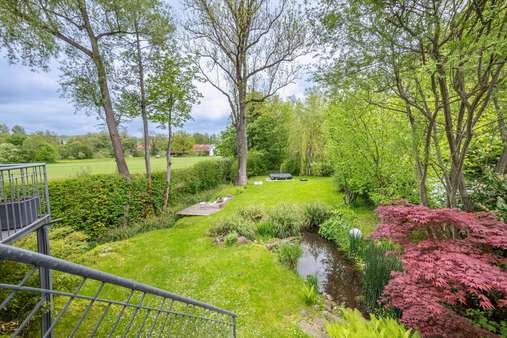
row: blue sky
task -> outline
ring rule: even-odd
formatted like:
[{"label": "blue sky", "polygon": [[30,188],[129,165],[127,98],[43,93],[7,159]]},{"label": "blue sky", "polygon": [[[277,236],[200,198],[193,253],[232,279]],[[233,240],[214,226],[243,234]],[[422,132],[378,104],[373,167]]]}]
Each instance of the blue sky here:
[{"label": "blue sky", "polygon": [[[9,64],[4,51],[0,49],[0,123],[4,123],[10,127],[17,124],[22,125],[29,132],[41,130],[49,130],[59,134],[72,135],[98,131],[103,128],[102,122],[93,115],[87,115],[81,112],[76,113],[73,105],[60,95],[60,87],[58,83],[59,73],[57,67],[51,67],[48,72],[33,72],[26,66]],[[183,129],[192,132],[200,132],[217,133],[224,129],[228,123],[229,110],[226,99],[215,89],[211,85],[199,82],[198,87],[203,96],[199,105],[194,106],[192,110],[193,119],[186,124]],[[282,97],[294,96],[303,97],[305,88],[309,86],[308,82],[302,79],[280,91]],[[128,122],[124,126],[130,134],[138,136],[142,135],[142,124],[138,118]],[[172,6],[176,9],[176,14],[181,17],[181,7],[177,4]]]}]

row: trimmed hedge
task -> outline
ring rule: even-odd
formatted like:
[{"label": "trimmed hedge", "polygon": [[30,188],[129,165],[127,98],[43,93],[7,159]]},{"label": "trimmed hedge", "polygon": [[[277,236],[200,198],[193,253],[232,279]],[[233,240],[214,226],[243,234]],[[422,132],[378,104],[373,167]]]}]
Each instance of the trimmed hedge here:
[{"label": "trimmed hedge", "polygon": [[[53,218],[63,218],[63,224],[70,226],[75,230],[83,231],[92,238],[100,237],[107,232],[124,224],[125,211],[128,204],[128,217],[129,223],[137,222],[141,220],[148,214],[153,203],[158,211],[162,208],[165,185],[165,172],[153,173],[153,202],[150,199],[146,192],[146,179],[144,175],[131,175],[130,185],[127,180],[119,175],[92,175],[69,179],[52,181],[48,183],[52,214]],[[231,163],[227,159],[200,161],[191,168],[172,170],[172,193],[171,200],[173,204],[186,195],[214,188],[231,180]]]}]

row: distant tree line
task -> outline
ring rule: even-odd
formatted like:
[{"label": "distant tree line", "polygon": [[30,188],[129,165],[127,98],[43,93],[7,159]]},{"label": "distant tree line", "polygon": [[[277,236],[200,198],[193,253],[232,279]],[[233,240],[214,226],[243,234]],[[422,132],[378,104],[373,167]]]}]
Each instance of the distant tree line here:
[{"label": "distant tree line", "polygon": [[[110,139],[107,132],[88,133],[84,135],[66,136],[47,131],[40,131],[28,134],[22,126],[16,125],[11,128],[4,124],[0,124],[0,163],[42,162],[53,163],[59,160],[76,159],[109,158],[113,157],[113,151]],[[179,131],[174,134],[173,151],[181,155],[193,155],[192,148],[194,144],[212,144],[217,142],[217,136],[204,133],[190,133]],[[125,156],[132,157],[144,157],[143,139],[129,135],[125,132],[121,132],[120,137],[124,148]],[[150,156],[163,156],[167,148],[167,139],[165,135],[155,133],[150,139]]]}]

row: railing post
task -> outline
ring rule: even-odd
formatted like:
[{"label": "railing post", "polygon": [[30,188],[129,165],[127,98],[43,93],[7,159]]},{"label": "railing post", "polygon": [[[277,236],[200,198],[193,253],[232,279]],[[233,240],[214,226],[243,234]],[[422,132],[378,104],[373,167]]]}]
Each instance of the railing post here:
[{"label": "railing post", "polygon": [[[45,298],[46,307],[44,312],[41,318],[41,338],[45,335],[49,329],[51,324],[51,313],[53,304],[52,301],[52,294],[47,293],[40,296]],[[46,225],[37,230],[38,252],[45,255],[50,255],[50,250],[47,225]],[[51,273],[50,269],[41,266],[39,269],[40,279],[40,289],[46,289],[51,290],[52,288]],[[44,337],[52,337],[52,333],[50,333]]]},{"label": "railing post", "polygon": [[233,337],[236,338],[236,316],[232,316],[233,320]]}]

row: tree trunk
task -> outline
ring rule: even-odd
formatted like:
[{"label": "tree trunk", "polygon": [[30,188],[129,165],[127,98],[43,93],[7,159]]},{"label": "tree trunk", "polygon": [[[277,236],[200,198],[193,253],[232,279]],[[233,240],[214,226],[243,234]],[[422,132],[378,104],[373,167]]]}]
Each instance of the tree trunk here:
[{"label": "tree trunk", "polygon": [[119,174],[125,177],[130,177],[127,164],[125,160],[123,148],[118,130],[117,122],[115,117],[110,94],[105,67],[96,36],[94,34],[89,18],[85,3],[80,0],[80,9],[90,42],[93,54],[92,58],[96,68],[98,78],[98,82],[101,94],[101,101],[105,115],[106,123],[111,140],[114,156]]},{"label": "tree trunk", "polygon": [[171,171],[172,161],[171,163],[172,157],[171,155],[173,138],[172,135],[172,126],[170,121],[168,124],[168,143],[166,153],[166,188],[164,193],[164,197],[163,208],[167,208],[169,204],[171,191]]},{"label": "tree trunk", "polygon": [[[414,117],[409,106],[407,104],[406,109],[407,114],[410,124],[411,128],[412,144],[412,149],[414,154],[416,167],[416,172],[419,185],[418,189],[419,193],[420,203],[425,206],[429,206],[429,202],[427,192],[426,182],[427,174],[427,157],[425,156],[423,165],[419,151],[419,137],[417,133],[416,122]],[[429,149],[429,142],[425,142],[425,154]],[[431,123],[428,132],[431,138]]]},{"label": "tree trunk", "polygon": [[150,152],[150,145],[149,132],[148,117],[146,107],[146,99],[144,77],[144,66],[142,57],[141,48],[140,37],[137,22],[135,23],[136,35],[136,45],[139,76],[140,100],[140,106],[141,114],[143,125],[143,135],[145,166],[146,173],[147,187],[146,187],[148,196],[154,212],[155,210],[155,206],[153,202],[152,185],[152,180]]},{"label": "tree trunk", "polygon": [[504,112],[502,110],[498,101],[496,94],[493,98],[493,101],[497,115],[498,126],[503,145],[503,151],[497,163],[495,170],[497,174],[501,175],[507,173],[507,129],[506,125]]},{"label": "tree trunk", "polygon": [[246,89],[240,89],[239,102],[240,100],[239,109],[239,114],[236,129],[237,135],[238,165],[238,171],[236,179],[236,184],[242,186],[246,185],[248,180],[247,173],[248,146],[247,139],[247,121],[246,112],[247,108],[245,103],[246,97]]}]

